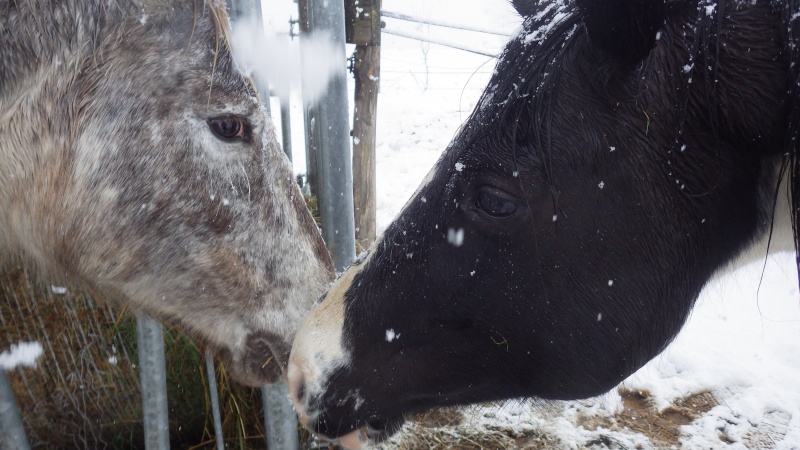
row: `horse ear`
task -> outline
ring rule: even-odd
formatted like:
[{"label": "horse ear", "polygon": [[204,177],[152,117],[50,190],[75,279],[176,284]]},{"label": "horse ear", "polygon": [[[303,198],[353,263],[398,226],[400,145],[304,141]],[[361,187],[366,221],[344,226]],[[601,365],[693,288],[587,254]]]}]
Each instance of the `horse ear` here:
[{"label": "horse ear", "polygon": [[[664,23],[666,18],[666,6],[664,0],[575,0],[591,41],[595,45],[609,56],[626,65],[635,64],[643,60],[655,45],[657,33]],[[521,4],[527,1],[520,0]]]},{"label": "horse ear", "polygon": [[540,0],[512,0],[512,5],[516,10],[523,18],[532,15],[539,9],[542,7],[536,7]]}]

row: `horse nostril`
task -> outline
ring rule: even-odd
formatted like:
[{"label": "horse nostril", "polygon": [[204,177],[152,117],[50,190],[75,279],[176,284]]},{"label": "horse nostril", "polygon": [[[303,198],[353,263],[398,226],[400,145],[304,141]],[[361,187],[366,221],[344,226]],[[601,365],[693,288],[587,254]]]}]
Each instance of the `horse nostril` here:
[{"label": "horse nostril", "polygon": [[301,379],[297,387],[297,393],[296,391],[297,401],[301,403],[305,403],[306,399],[306,385],[304,379]]},{"label": "horse nostril", "polygon": [[372,416],[367,419],[366,423],[369,428],[374,431],[383,431],[387,428],[388,424],[388,419],[384,417],[380,416]]}]

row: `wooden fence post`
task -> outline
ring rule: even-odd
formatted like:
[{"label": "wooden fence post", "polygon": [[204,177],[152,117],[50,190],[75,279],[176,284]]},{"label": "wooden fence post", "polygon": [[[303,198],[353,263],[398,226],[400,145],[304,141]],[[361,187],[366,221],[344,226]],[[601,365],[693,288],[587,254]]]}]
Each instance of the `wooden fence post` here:
[{"label": "wooden fence post", "polygon": [[376,239],[376,124],[377,98],[379,90],[380,66],[381,0],[358,0],[357,5],[355,1],[348,0],[346,6],[347,42],[356,44],[354,66],[355,88],[355,101],[352,136],[353,142],[353,186],[356,241],[366,250]]}]

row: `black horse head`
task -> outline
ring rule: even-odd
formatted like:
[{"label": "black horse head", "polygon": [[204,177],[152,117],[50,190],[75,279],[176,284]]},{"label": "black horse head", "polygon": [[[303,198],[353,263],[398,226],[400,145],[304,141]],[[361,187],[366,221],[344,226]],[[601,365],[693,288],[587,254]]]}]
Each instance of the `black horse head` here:
[{"label": "black horse head", "polygon": [[797,92],[792,16],[796,5],[765,2],[721,2],[620,0],[519,1],[514,4],[525,19],[523,30],[507,46],[480,103],[424,183],[365,258],[347,271],[305,321],[293,347],[290,382],[301,419],[312,429],[355,446],[362,426],[378,439],[392,433],[408,413],[443,406],[527,396],[573,400],[607,391],[663,350],[681,328],[698,294],[712,275],[769,232],[778,198],[787,212],[785,189],[777,196],[782,173],[795,151]]}]

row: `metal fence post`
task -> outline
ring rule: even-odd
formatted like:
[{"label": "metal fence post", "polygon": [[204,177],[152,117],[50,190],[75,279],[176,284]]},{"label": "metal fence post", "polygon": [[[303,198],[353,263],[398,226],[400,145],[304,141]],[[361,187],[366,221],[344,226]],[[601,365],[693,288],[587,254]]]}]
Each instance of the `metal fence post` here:
[{"label": "metal fence post", "polygon": [[137,328],[138,356],[140,368],[140,380],[142,396],[142,404],[145,446],[149,450],[169,449],[169,432],[165,357],[162,325],[145,314],[141,313],[137,315]]},{"label": "metal fence post", "polygon": [[289,96],[280,99],[280,113],[282,136],[282,143],[284,152],[287,156],[290,162],[293,160],[292,156],[291,133],[290,104]]},{"label": "metal fence post", "polygon": [[307,0],[309,28],[312,33],[325,32],[330,38],[337,54],[341,61],[341,71],[333,75],[329,82],[327,90],[316,105],[319,158],[318,165],[319,171],[317,188],[324,240],[333,258],[337,271],[343,271],[355,258],[355,234],[353,196],[352,161],[351,157],[347,86],[345,75],[345,25],[343,0]]},{"label": "metal fence post", "polygon": [[295,412],[289,401],[289,395],[288,386],[283,381],[272,385],[267,385],[262,388],[262,395],[264,410],[264,422],[265,428],[268,438],[268,450],[298,450],[299,446],[297,421]]},{"label": "metal fence post", "polygon": [[[282,382],[269,385],[265,385],[261,388],[264,405],[266,436],[268,448],[272,450],[295,449],[299,447],[299,439],[296,415],[288,397],[288,387]],[[255,16],[258,29],[263,31],[263,23],[260,0],[227,0],[233,21]],[[267,113],[271,115],[270,100],[270,93],[268,81],[262,78],[255,78],[256,88],[259,92]]]},{"label": "metal fence post", "polygon": [[4,369],[0,368],[0,450],[28,450],[30,447],[25,433],[21,416],[8,378]]},{"label": "metal fence post", "polygon": [[209,388],[209,394],[211,402],[215,436],[217,450],[224,450],[224,440],[221,417],[219,400],[213,355],[210,349],[207,348],[205,352],[205,359]]}]

